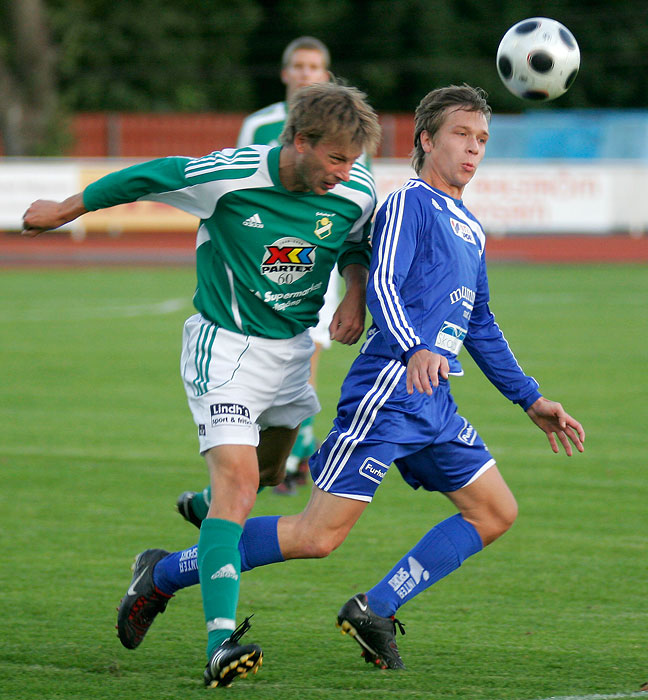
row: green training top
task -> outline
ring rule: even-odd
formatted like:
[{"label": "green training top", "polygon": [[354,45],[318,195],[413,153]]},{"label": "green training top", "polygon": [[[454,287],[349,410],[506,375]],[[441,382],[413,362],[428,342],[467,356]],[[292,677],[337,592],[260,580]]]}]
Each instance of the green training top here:
[{"label": "green training top", "polygon": [[198,159],[171,157],[153,160],[109,174],[88,186],[83,193],[84,206],[90,211],[139,200],[152,200],[166,203],[195,215],[200,219],[196,242],[197,285],[193,305],[209,320],[230,331],[268,338],[288,338],[316,325],[331,271],[337,261],[340,270],[350,263],[358,263],[368,267],[370,255],[369,234],[376,196],[373,178],[365,167],[357,163],[352,168],[349,182],[339,184],[324,195],[289,191],[282,186],[279,177],[279,147],[251,146],[246,148],[217,151]]},{"label": "green training top", "polygon": [[280,144],[279,138],[283,130],[287,115],[287,102],[279,102],[270,105],[249,115],[243,122],[237,140],[237,147],[243,147],[252,144],[258,144],[275,146]]}]

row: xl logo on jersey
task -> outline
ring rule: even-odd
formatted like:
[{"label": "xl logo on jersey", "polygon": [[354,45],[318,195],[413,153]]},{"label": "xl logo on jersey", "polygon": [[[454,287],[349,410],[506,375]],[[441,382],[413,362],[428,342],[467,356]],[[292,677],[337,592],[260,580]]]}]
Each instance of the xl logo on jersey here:
[{"label": "xl logo on jersey", "polygon": [[453,218],[450,218],[450,222],[454,233],[465,241],[474,245],[477,245],[473,234],[470,228],[467,224],[461,222]]},{"label": "xl logo on jersey", "polygon": [[273,281],[280,284],[290,284],[312,270],[315,262],[316,247],[309,244],[303,240],[289,237],[277,240],[273,244],[265,246],[266,251],[261,266],[261,273]]},{"label": "xl logo on jersey", "polygon": [[444,320],[442,327],[437,336],[435,343],[436,346],[457,355],[461,349],[464,340],[468,330]]},{"label": "xl logo on jersey", "polygon": [[363,463],[359,469],[359,474],[364,477],[378,484],[380,484],[387,472],[388,466],[372,458],[367,458]]}]

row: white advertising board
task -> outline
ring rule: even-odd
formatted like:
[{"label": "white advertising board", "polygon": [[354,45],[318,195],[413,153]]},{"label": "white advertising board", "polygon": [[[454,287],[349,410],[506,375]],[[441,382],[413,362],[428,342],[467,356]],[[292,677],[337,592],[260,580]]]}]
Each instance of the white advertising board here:
[{"label": "white advertising board", "polygon": [[31,202],[38,199],[62,200],[77,192],[79,181],[79,167],[76,162],[63,160],[46,160],[28,161],[8,159],[0,163],[0,230],[17,230],[21,228],[22,215]]},{"label": "white advertising board", "polygon": [[[550,162],[546,161],[485,161],[464,193],[464,202],[480,220],[489,235],[524,234],[596,234],[624,232],[640,235],[648,232],[648,165],[616,161]],[[17,160],[7,159],[0,163],[0,230],[20,230],[22,213],[32,201],[40,198],[60,200],[80,191],[90,182],[107,172],[129,165],[132,161],[106,160],[62,160],[33,159]],[[84,216],[75,223],[73,233],[81,238],[86,231],[118,233],[133,231],[195,231],[197,221],[194,217],[157,203],[139,202]],[[414,174],[408,161],[401,159],[375,159],[372,165],[380,203]]]},{"label": "white advertising board", "polygon": [[[463,193],[466,206],[478,217],[487,233],[493,235],[518,234],[558,234],[562,233],[597,234],[616,232],[644,233],[648,231],[648,198],[642,195],[648,185],[648,167],[615,162],[611,163],[589,161],[577,164],[562,162],[499,161],[490,163],[484,162]],[[380,201],[414,174],[407,160],[375,160],[373,167]]]}]

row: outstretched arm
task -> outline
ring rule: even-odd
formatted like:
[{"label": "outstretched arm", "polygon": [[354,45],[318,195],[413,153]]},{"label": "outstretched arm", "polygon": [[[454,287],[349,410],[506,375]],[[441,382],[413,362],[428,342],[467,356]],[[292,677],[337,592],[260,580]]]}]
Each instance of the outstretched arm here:
[{"label": "outstretched arm", "polygon": [[554,454],[559,452],[557,437],[568,456],[572,456],[572,447],[570,440],[580,453],[584,451],[585,432],[581,424],[566,412],[560,403],[541,397],[534,402],[526,411],[533,422],[546,434]]},{"label": "outstretched arm", "polygon": [[84,206],[82,193],[78,193],[60,202],[48,200],[38,200],[31,204],[23,216],[23,226],[22,235],[34,237],[45,231],[57,228],[72,221],[88,211]]}]

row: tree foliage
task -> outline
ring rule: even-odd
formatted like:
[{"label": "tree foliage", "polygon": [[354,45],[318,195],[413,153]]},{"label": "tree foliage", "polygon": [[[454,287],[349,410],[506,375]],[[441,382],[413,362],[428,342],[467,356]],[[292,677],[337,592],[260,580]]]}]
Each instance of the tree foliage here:
[{"label": "tree foliage", "polygon": [[7,153],[11,155],[26,153],[45,154],[50,146],[56,151],[59,145],[55,136],[57,132],[58,103],[56,85],[56,59],[50,34],[48,15],[40,0],[23,0],[0,6],[0,24],[5,30],[0,36],[0,130],[3,135]]},{"label": "tree foliage", "polygon": [[91,111],[103,110],[161,111],[170,110],[192,111],[245,109],[251,101],[252,85],[245,67],[248,42],[262,15],[259,4],[253,0],[228,0],[224,2],[133,0],[47,0],[53,31],[60,48],[59,74],[61,95],[68,109]]},{"label": "tree foliage", "polygon": [[58,144],[51,137],[61,111],[249,111],[283,98],[284,88],[278,77],[282,50],[290,40],[301,34],[313,34],[330,46],[334,72],[367,92],[378,111],[411,112],[424,94],[436,86],[465,82],[485,88],[496,111],[519,111],[527,107],[504,89],[496,73],[494,58],[501,35],[516,21],[539,14],[556,18],[568,26],[579,41],[582,56],[581,71],[571,91],[547,108],[644,108],[648,106],[648,6],[644,0],[625,0],[621,3],[586,0],[501,0],[495,8],[482,0],[299,0],[118,0],[6,0],[0,7],[0,124],[5,143],[26,153],[44,152],[44,143]]}]

